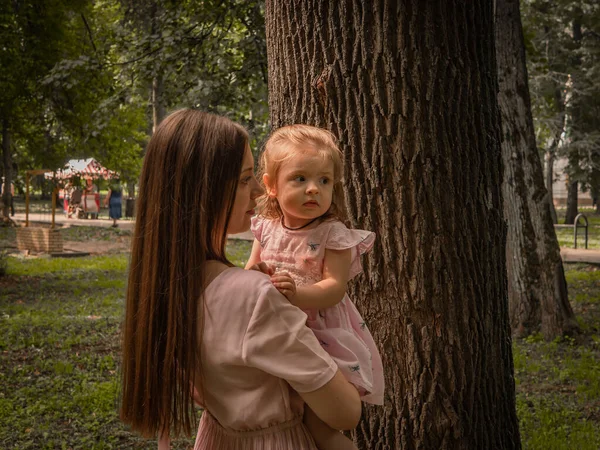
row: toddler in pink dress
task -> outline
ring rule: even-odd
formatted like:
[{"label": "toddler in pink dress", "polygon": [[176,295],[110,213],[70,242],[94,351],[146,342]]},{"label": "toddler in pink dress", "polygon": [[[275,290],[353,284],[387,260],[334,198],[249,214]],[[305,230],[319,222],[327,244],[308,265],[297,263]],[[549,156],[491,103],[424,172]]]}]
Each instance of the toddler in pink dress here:
[{"label": "toddler in pink dress", "polygon": [[378,405],[383,404],[384,379],[381,358],[365,322],[346,293],[347,282],[362,271],[360,256],[372,249],[375,238],[374,233],[362,230],[351,230],[344,225],[343,200],[341,188],[342,168],[341,153],[331,133],[321,129],[305,125],[293,125],[276,130],[266,143],[261,162],[265,191],[259,216],[252,218],[252,229],[255,239],[247,268],[263,261],[275,271],[271,279],[276,288],[286,296],[290,302],[304,310],[308,316],[307,324],[347,378],[358,390],[363,401]]}]

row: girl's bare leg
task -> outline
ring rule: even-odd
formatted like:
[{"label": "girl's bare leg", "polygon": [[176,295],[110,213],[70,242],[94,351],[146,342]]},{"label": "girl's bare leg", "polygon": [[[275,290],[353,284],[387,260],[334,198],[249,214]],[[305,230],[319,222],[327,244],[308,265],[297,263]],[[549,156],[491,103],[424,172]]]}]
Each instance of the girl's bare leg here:
[{"label": "girl's bare leg", "polygon": [[357,450],[357,448],[352,441],[342,434],[341,432],[330,427],[320,419],[316,415],[306,404],[303,419],[304,423],[313,437],[319,450]]}]

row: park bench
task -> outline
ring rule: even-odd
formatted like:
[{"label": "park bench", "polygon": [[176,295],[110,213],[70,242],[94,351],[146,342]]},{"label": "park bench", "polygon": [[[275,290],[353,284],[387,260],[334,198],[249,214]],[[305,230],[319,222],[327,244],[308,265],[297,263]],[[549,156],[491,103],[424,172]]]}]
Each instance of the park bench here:
[{"label": "park bench", "polygon": [[[574,228],[574,248],[577,248],[578,230],[579,228],[583,228],[585,233],[584,232],[585,240],[585,249],[588,249],[588,222],[587,218],[584,214],[580,213],[576,217],[573,224],[554,224],[555,228]],[[583,219],[583,224],[579,226],[580,219]]]}]

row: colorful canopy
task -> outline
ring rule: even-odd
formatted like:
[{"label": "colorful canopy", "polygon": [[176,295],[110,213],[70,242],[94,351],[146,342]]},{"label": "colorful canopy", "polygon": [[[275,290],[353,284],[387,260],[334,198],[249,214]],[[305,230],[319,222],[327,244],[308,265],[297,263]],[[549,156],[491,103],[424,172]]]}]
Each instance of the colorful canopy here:
[{"label": "colorful canopy", "polygon": [[76,176],[84,178],[88,178],[96,179],[100,178],[109,179],[118,177],[118,173],[110,170],[104,167],[93,158],[83,159],[85,160],[71,160],[67,162],[63,168],[51,173],[44,175],[48,178],[67,179]]}]

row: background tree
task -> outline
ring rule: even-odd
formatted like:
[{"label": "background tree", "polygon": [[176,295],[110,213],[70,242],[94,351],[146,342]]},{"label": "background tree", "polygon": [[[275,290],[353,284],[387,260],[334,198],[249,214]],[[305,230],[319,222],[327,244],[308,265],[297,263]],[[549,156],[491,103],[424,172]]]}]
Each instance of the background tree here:
[{"label": "background tree", "polygon": [[571,187],[566,222],[571,223],[577,212],[575,182],[585,191],[596,192],[600,181],[597,174],[600,163],[599,115],[600,111],[600,61],[598,57],[600,49],[600,6],[598,2],[585,0],[576,2],[569,0],[523,0],[522,13],[525,36],[534,121],[537,140],[546,151],[547,187],[552,179],[552,163],[555,158],[567,158],[569,162],[567,173]]},{"label": "background tree", "polygon": [[506,256],[508,275],[509,307],[511,327],[515,335],[522,337],[539,330],[549,339],[577,330],[577,324],[568,300],[567,286],[558,243],[552,221],[550,206],[551,201],[544,185],[543,174],[535,138],[528,86],[524,41],[520,17],[519,0],[496,0],[496,49],[500,87],[498,98],[501,113],[502,131],[502,151],[504,167],[503,191],[504,199],[504,216],[508,225]]},{"label": "background tree", "polygon": [[[166,111],[185,106],[192,106],[226,115],[245,124],[253,133],[255,147],[265,134],[267,121],[266,88],[266,56],[264,32],[263,2],[257,1],[211,1],[201,2],[158,0],[93,0],[38,2],[17,0],[3,3],[0,12],[3,48],[2,59],[8,77],[2,78],[2,110],[19,116],[12,123],[6,140],[19,168],[58,168],[69,158],[94,157],[106,166],[119,172],[131,189],[138,175],[145,144],[154,124]],[[28,41],[43,40],[43,45],[35,46]],[[33,23],[33,31],[21,26],[21,22],[28,26]],[[16,100],[7,101],[14,91]],[[25,31],[34,35],[30,38],[24,35]]]},{"label": "background tree", "polygon": [[76,13],[82,6],[82,2],[77,1],[51,0],[44,2],[39,2],[28,0],[16,0],[11,2],[2,2],[0,6],[0,66],[2,70],[0,81],[0,122],[2,129],[3,172],[5,179],[5,185],[3,201],[3,215],[8,218],[8,206],[10,186],[13,181],[13,156],[15,139],[32,117],[42,117],[44,112],[44,104],[37,92],[37,87],[62,55],[64,48],[62,44],[67,40],[65,33],[70,13]]},{"label": "background tree", "polygon": [[355,1],[323,2],[316,0],[266,1],[267,46],[269,66],[269,103],[273,127],[299,122],[330,128],[339,138],[345,155],[347,204],[354,225],[377,232],[376,249],[366,262],[365,274],[351,292],[380,346],[386,371],[386,398],[384,408],[367,408],[354,438],[361,448],[492,448],[499,449],[520,448],[515,402],[511,343],[508,315],[505,262],[505,227],[502,212],[500,139],[493,27],[493,2],[466,3],[455,1],[424,2],[407,0],[402,2],[374,1],[367,8]]}]

